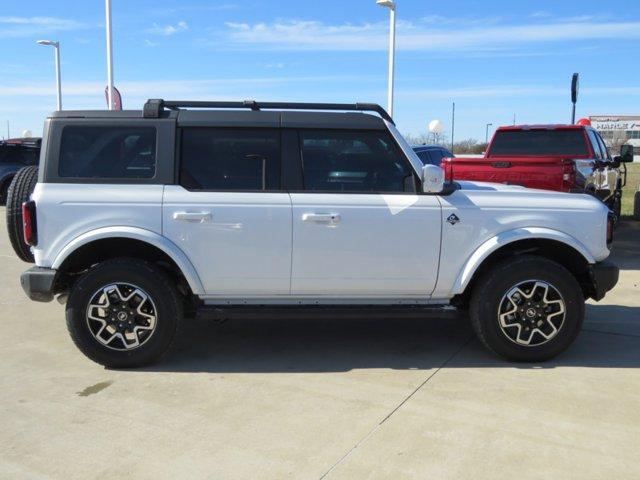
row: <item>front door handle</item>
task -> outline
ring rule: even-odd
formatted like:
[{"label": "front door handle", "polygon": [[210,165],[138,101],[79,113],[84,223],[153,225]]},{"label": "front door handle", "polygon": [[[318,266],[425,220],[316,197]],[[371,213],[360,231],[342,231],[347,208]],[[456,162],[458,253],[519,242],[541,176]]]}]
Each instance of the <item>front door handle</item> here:
[{"label": "front door handle", "polygon": [[302,220],[306,222],[333,224],[339,223],[341,219],[340,213],[304,213],[302,216]]},{"label": "front door handle", "polygon": [[183,221],[192,222],[203,223],[211,221],[212,217],[211,212],[207,211],[194,212],[178,211],[179,212],[174,212],[172,218],[177,221]]}]

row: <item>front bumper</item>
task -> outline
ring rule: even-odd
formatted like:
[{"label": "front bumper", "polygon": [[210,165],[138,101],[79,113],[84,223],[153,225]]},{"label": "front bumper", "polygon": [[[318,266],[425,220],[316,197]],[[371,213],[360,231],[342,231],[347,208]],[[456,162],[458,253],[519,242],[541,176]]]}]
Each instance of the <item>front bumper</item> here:
[{"label": "front bumper", "polygon": [[593,298],[597,301],[601,300],[607,292],[614,288],[618,281],[619,277],[619,268],[614,264],[607,261],[603,261],[590,265],[589,270],[590,277],[593,284]]},{"label": "front bumper", "polygon": [[57,271],[53,269],[40,267],[32,267],[21,274],[20,280],[23,289],[27,295],[32,300],[42,302],[50,302],[54,297],[54,287]]}]

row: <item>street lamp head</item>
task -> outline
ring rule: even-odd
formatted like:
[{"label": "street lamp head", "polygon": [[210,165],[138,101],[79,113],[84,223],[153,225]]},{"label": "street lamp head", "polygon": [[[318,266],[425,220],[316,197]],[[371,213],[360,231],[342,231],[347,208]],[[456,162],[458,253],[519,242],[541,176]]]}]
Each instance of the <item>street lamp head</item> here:
[{"label": "street lamp head", "polygon": [[59,43],[57,41],[47,40],[38,40],[36,43],[40,45],[51,46],[57,47]]},{"label": "street lamp head", "polygon": [[395,10],[396,6],[396,4],[394,0],[377,0],[376,3],[380,6],[389,8],[393,10]]}]

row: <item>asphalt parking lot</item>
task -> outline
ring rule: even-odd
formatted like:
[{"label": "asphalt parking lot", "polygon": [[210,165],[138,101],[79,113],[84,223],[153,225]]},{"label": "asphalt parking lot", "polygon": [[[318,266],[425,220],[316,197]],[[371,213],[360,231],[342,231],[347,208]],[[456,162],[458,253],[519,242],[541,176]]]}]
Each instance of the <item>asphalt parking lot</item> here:
[{"label": "asphalt parking lot", "polygon": [[74,347],[65,329],[63,305],[31,303],[20,290],[19,274],[28,267],[12,254],[3,222],[0,228],[0,353],[0,478],[106,478],[320,478],[353,479],[368,478],[491,479],[566,478],[587,479],[640,478],[638,451],[640,435],[640,223],[625,223],[618,231],[612,259],[622,267],[620,284],[603,302],[588,304],[585,328],[573,348],[552,362],[534,365],[511,364],[493,357],[478,344],[465,320],[256,321],[194,322],[185,327],[177,346],[161,364],[135,371],[109,371],[85,359]]}]

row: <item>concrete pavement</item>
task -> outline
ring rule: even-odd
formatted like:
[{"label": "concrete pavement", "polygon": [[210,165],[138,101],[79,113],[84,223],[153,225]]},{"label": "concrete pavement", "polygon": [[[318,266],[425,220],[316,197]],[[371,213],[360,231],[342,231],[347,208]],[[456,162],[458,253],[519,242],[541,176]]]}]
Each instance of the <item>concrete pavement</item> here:
[{"label": "concrete pavement", "polygon": [[613,258],[623,267],[620,285],[601,303],[588,305],[585,330],[570,350],[552,362],[536,365],[511,364],[495,358],[479,346],[465,320],[254,321],[194,322],[186,327],[171,355],[158,365],[137,371],[109,371],[85,359],[74,347],[66,331],[62,305],[30,303],[20,289],[18,274],[28,266],[14,257],[2,223],[0,243],[0,478],[92,479],[97,478],[336,478],[504,479],[523,478],[639,478],[640,402],[640,224],[628,224],[619,229]]}]

